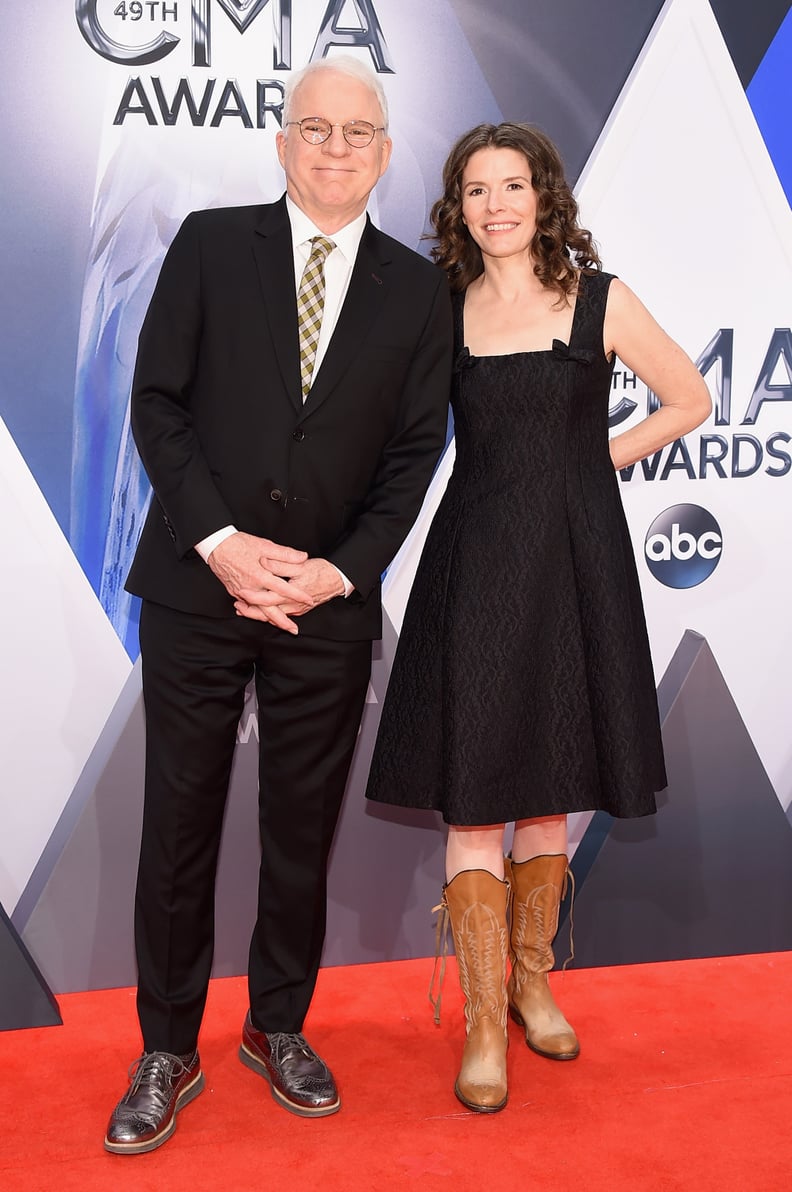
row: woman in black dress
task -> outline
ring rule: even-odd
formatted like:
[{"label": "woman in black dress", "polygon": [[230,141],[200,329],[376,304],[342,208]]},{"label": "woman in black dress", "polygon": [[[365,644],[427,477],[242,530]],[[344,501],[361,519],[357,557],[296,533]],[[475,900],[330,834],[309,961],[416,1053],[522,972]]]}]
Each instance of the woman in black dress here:
[{"label": "woman in black dress", "polygon": [[[696,368],[623,282],[603,272],[589,232],[582,228],[556,147],[530,124],[480,125],[458,140],[444,168],[444,194],[432,210],[436,262],[447,270],[455,297],[457,360],[452,397],[457,451],[453,473],[427,538],[408,606],[382,715],[367,794],[382,802],[441,810],[449,826],[443,903],[450,917],[466,1006],[467,1039],[454,1092],[472,1110],[491,1113],[506,1105],[507,1011],[524,1029],[528,1046],[551,1059],[572,1059],[580,1049],[574,1032],[555,1003],[547,980],[567,870],[566,813],[601,808],[618,817],[653,814],[656,794],[666,783],[653,673],[634,558],[615,471],[650,455],[703,422],[711,408],[708,390]],[[661,407],[637,425],[608,441],[608,403],[615,356],[657,394]],[[503,836],[506,823],[515,822],[511,857],[504,865]]]}]

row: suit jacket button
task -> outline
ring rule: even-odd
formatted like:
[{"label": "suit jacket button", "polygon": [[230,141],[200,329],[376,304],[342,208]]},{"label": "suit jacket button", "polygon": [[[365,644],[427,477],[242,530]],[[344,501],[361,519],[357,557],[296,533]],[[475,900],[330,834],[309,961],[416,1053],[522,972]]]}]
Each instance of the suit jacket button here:
[{"label": "suit jacket button", "polygon": [[294,431],[292,436],[295,441],[299,442],[303,441],[305,437],[305,431],[301,428],[299,428]]},{"label": "suit jacket button", "polygon": [[282,494],[281,490],[277,489],[273,489],[270,494],[270,497],[273,502],[278,502],[282,499]]}]

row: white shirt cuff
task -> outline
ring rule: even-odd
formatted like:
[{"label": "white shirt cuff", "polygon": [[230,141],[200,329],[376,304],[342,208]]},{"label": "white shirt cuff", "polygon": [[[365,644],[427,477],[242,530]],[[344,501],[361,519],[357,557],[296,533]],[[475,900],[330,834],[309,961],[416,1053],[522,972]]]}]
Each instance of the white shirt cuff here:
[{"label": "white shirt cuff", "polygon": [[344,584],[344,597],[348,598],[355,590],[354,586],[347,577],[336,565],[331,562],[330,565],[334,567]]},{"label": "white shirt cuff", "polygon": [[196,544],[194,548],[204,561],[208,563],[208,559],[212,552],[219,544],[237,531],[235,526],[229,525],[213,533]]}]

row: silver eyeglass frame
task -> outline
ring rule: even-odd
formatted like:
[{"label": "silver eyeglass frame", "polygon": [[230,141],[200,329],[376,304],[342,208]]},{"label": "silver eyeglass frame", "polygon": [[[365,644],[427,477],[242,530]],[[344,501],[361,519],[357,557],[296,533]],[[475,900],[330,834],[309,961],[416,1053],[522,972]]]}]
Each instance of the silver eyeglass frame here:
[{"label": "silver eyeglass frame", "polygon": [[[326,143],[331,137],[333,128],[341,127],[345,142],[353,148],[366,148],[371,144],[377,131],[385,131],[385,126],[375,126],[365,120],[350,120],[344,123],[333,123],[322,117],[311,116],[298,120],[287,121],[284,127],[295,125],[299,128],[302,139],[307,143],[315,146]],[[366,130],[370,130],[370,135],[367,141],[363,143],[350,140],[347,131],[351,126],[361,127],[365,126]],[[302,126],[309,123],[321,124],[327,127],[327,135],[321,136],[316,132],[307,135]]]}]

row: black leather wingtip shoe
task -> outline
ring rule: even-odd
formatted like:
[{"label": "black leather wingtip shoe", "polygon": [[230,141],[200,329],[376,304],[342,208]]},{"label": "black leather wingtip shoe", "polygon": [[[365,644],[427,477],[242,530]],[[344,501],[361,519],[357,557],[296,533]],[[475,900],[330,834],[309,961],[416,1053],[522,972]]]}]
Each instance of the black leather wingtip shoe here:
[{"label": "black leather wingtip shoe", "polygon": [[245,1065],[262,1076],[269,1083],[273,1097],[278,1103],[291,1112],[300,1116],[313,1117],[326,1116],[339,1111],[341,1104],[334,1080],[327,1066],[308,1044],[303,1035],[298,1033],[266,1033],[255,1030],[249,1014],[244,1023],[239,1057]]},{"label": "black leather wingtip shoe", "polygon": [[145,1053],[130,1068],[130,1087],[112,1112],[104,1143],[105,1149],[116,1154],[136,1154],[151,1151],[162,1145],[174,1132],[177,1112],[200,1094],[204,1086],[204,1079],[197,1051],[187,1055],[179,1056],[164,1052]]}]

